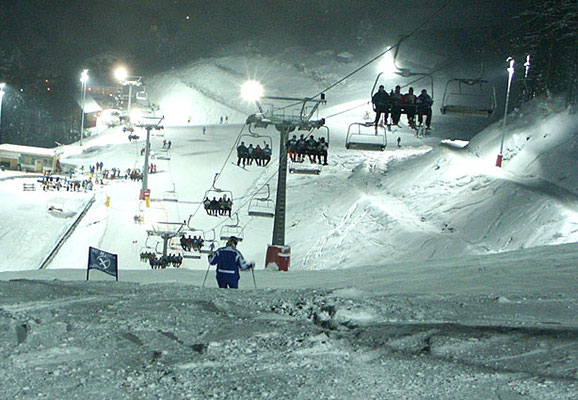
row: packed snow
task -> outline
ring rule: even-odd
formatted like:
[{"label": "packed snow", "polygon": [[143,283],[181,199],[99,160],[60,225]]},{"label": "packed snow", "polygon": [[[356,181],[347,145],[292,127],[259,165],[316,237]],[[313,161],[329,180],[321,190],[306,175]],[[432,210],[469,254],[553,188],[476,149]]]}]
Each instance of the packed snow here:
[{"label": "packed snow", "polygon": [[[335,61],[320,69],[259,57],[232,56],[204,60],[146,81],[150,97],[165,117],[165,130],[152,132],[152,161],[158,170],[149,176],[151,207],[137,199],[142,183],[124,179],[105,180],[92,192],[44,192],[34,176],[0,171],[0,278],[1,398],[195,398],[478,399],[576,399],[578,392],[576,308],[578,214],[576,159],[577,118],[554,100],[538,99],[509,116],[505,137],[504,168],[494,167],[502,132],[500,120],[476,135],[468,121],[434,114],[433,134],[419,139],[406,126],[387,133],[388,147],[382,152],[345,150],[347,125],[365,120],[369,105],[327,119],[330,135],[329,163],[318,176],[292,175],[288,177],[286,239],[292,254],[289,273],[264,270],[265,249],[271,238],[273,219],[251,217],[246,213],[252,197],[263,197],[268,183],[273,201],[277,181],[278,133],[272,128],[261,133],[273,139],[273,159],[267,167],[237,167],[234,144],[248,132],[241,122],[255,108],[237,97],[238,90],[245,78],[270,77],[267,86],[277,95],[310,95],[347,68]],[[171,229],[184,220],[188,228],[218,242],[222,228],[237,224],[236,218],[208,216],[200,203],[220,171],[215,187],[231,192],[244,238],[239,247],[246,258],[257,262],[254,290],[251,272],[242,274],[240,291],[217,291],[213,270],[202,288],[208,264],[204,255],[198,260],[186,259],[180,269],[152,270],[139,258],[140,252],[159,250],[159,238],[147,237],[146,229]],[[88,167],[102,160],[105,168],[142,168],[145,130],[136,130],[141,139],[130,143],[118,127],[86,139],[84,145],[62,146],[64,164],[76,165],[77,177],[85,177]],[[364,102],[375,77],[367,73],[344,88],[319,114],[326,117]],[[89,245],[119,255],[119,282],[94,270],[90,282],[84,282]],[[42,271],[37,270],[66,232],[67,238]],[[22,191],[24,181],[36,183],[36,192]],[[172,142],[170,150],[162,149],[164,140]],[[181,252],[175,241],[169,252]],[[134,216],[145,215],[141,225]],[[229,124],[218,122],[227,115]]]}]

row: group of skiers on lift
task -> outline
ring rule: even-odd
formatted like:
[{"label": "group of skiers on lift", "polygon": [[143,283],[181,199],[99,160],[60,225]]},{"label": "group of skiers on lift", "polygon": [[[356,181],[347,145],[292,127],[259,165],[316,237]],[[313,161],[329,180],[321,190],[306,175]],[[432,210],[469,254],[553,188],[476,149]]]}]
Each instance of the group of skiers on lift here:
[{"label": "group of skiers on lift", "polygon": [[211,201],[207,196],[204,200],[203,204],[206,211],[208,215],[216,216],[221,215],[227,215],[231,218],[232,204],[233,204],[232,199],[230,199],[225,195],[217,200],[215,196]]},{"label": "group of skiers on lift", "polygon": [[295,134],[287,143],[286,147],[290,158],[292,162],[303,162],[306,156],[308,157],[311,163],[319,163],[324,165],[328,165],[327,160],[329,143],[321,136],[317,142],[312,134],[306,140],[302,134],[298,140]]},{"label": "group of skiers on lift", "polygon": [[252,165],[254,159],[257,166],[267,166],[271,159],[272,151],[268,143],[264,143],[263,149],[258,143],[254,148],[251,142],[248,147],[242,141],[237,148],[237,154],[238,158],[237,165],[239,166]]},{"label": "group of skiers on lift", "polygon": [[431,126],[433,100],[424,88],[420,95],[416,96],[412,87],[410,87],[408,93],[402,95],[401,88],[398,84],[389,94],[385,91],[384,85],[380,85],[378,91],[372,96],[372,101],[376,115],[374,123],[376,131],[382,114],[388,126],[388,117],[391,113],[391,124],[395,125],[399,125],[401,115],[405,113],[407,115],[408,123],[413,129],[417,129],[415,119],[417,113],[419,126],[423,126],[423,117],[426,116],[425,124],[428,131]]},{"label": "group of skiers on lift", "polygon": [[188,236],[188,239],[183,233],[180,239],[180,244],[183,250],[186,251],[190,251],[188,252],[192,251],[190,250],[199,251],[199,253],[204,245],[204,240],[201,236],[197,237],[198,236],[191,237],[191,235]]},{"label": "group of skiers on lift", "polygon": [[164,269],[170,266],[177,268],[181,266],[183,261],[183,257],[179,254],[169,254],[166,256],[157,257],[157,255],[153,252],[141,252],[140,257],[141,261],[145,262],[148,260],[151,269]]}]

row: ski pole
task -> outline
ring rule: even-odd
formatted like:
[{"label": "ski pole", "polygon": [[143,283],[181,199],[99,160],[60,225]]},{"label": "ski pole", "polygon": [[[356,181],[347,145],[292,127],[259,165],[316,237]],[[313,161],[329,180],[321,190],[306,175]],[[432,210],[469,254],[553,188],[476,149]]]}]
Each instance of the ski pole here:
[{"label": "ski pole", "polygon": [[204,288],[207,277],[209,272],[210,267],[210,263],[208,267],[203,281],[202,288]]},{"label": "ski pole", "polygon": [[258,289],[257,288],[254,272],[254,267],[255,266],[251,267],[252,274],[254,285],[254,289]]}]

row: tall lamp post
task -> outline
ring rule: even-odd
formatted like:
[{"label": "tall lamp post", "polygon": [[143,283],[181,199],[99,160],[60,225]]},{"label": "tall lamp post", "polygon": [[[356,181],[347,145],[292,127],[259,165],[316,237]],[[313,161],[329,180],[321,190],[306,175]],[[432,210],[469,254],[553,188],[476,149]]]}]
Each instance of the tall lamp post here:
[{"label": "tall lamp post", "polygon": [[132,86],[141,86],[142,82],[142,76],[129,76],[127,70],[123,67],[119,67],[115,72],[115,76],[118,81],[124,86],[128,86],[129,88],[128,100],[127,111],[127,119],[130,127],[131,122],[131,118],[130,113],[131,115],[132,95]]},{"label": "tall lamp post", "polygon": [[84,145],[83,144],[84,122],[85,112],[85,108],[86,92],[87,82],[89,78],[87,69],[86,69],[82,72],[80,80],[81,84],[82,107],[81,123],[80,134],[80,146]]},{"label": "tall lamp post", "polygon": [[1,84],[0,82],[0,145],[1,143],[1,137],[2,139],[1,132],[1,125],[2,119],[1,121],[2,111],[2,100],[5,93],[4,88],[6,87],[6,83],[2,82]]},{"label": "tall lamp post", "polygon": [[509,99],[512,79],[514,74],[514,66],[515,62],[513,58],[509,57],[506,61],[509,63],[509,67],[507,69],[509,75],[508,78],[507,92],[506,96],[504,118],[503,117],[502,133],[500,151],[497,157],[496,164],[497,167],[501,167],[503,158],[503,149],[505,134],[506,123],[508,108]]}]

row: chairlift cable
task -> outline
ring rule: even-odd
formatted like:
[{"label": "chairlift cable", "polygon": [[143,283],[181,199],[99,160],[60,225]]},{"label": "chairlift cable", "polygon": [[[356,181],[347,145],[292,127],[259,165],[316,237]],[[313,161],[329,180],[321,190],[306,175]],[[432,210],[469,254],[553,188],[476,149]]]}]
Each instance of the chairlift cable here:
[{"label": "chairlift cable", "polygon": [[[236,148],[236,144],[244,129],[247,124],[243,124],[236,139],[220,170],[214,180],[212,185],[214,186],[223,171],[229,160],[231,155]],[[200,201],[197,208],[195,210],[190,216],[189,219],[193,218],[197,213],[200,209],[203,204],[203,201]]]},{"label": "chairlift cable", "polygon": [[[437,72],[445,68],[450,62],[449,60],[447,61],[431,71],[426,75],[420,76],[412,81],[401,86],[402,89],[409,86],[424,79],[429,75],[432,75]],[[493,40],[487,42],[487,44],[494,46],[498,42],[512,33],[518,30],[532,22],[532,21],[538,17],[535,17],[517,27],[509,31],[497,38]],[[328,119],[347,112],[361,107],[371,103],[369,101],[367,102],[351,108],[331,115],[323,118]],[[399,43],[392,48],[388,50],[390,50],[398,46]],[[404,40],[408,38],[409,37],[405,37]]]},{"label": "chairlift cable", "polygon": [[323,118],[326,119],[326,120],[333,117],[361,107],[364,106],[365,106],[371,103],[370,101],[367,101],[363,103],[345,110],[341,111],[326,117]]},{"label": "chairlift cable", "polygon": [[[376,56],[345,76],[310,98],[315,98],[326,92],[330,90],[377,60],[389,52],[393,50],[398,47],[400,43],[398,43],[395,45],[390,47]],[[411,37],[421,30],[422,28],[446,8],[454,0],[447,0],[440,8],[433,13],[416,28],[404,37],[407,39]]]}]

